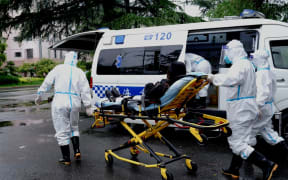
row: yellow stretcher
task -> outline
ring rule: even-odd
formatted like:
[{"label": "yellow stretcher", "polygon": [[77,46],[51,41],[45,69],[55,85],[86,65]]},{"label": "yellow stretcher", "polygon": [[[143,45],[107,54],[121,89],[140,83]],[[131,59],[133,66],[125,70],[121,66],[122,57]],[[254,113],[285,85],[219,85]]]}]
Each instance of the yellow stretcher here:
[{"label": "yellow stretcher", "polygon": [[[206,75],[199,75],[191,75],[183,77],[171,86],[160,100],[162,104],[155,105],[151,105],[147,107],[142,107],[141,102],[128,98],[123,99],[122,102],[102,102],[100,107],[94,112],[95,120],[91,127],[96,128],[104,127],[109,124],[118,123],[122,125],[133,137],[117,148],[105,150],[105,160],[108,166],[112,166],[113,162],[113,157],[120,160],[133,164],[150,168],[160,168],[162,179],[169,180],[173,179],[173,175],[166,169],[166,165],[178,160],[185,159],[185,164],[188,171],[193,173],[197,171],[197,164],[193,162],[190,157],[185,154],[181,154],[165,137],[161,135],[160,131],[172,124],[176,124],[178,126],[188,127],[192,135],[200,142],[204,141],[199,131],[200,129],[211,130],[219,129],[228,135],[232,131],[226,126],[230,123],[226,119],[206,114],[198,113],[194,113],[195,119],[190,121],[184,121],[183,118],[187,113],[186,104],[193,97],[208,83]],[[147,164],[119,156],[115,152],[126,148],[130,148],[130,153],[135,159],[140,151],[141,151],[150,155],[156,160],[156,164]],[[146,144],[146,140],[151,137],[158,139],[167,146],[175,154],[173,155],[164,154],[159,152],[154,152],[151,147]],[[147,127],[147,129],[138,134],[124,121],[126,118],[135,119],[141,119]],[[147,120],[155,120],[155,125],[151,125]],[[163,161],[161,157],[171,159],[167,161]]]}]

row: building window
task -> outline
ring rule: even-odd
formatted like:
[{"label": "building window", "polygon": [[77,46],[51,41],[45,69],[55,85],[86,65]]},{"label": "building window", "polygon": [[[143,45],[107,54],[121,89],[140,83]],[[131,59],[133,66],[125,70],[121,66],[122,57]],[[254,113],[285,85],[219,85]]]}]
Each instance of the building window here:
[{"label": "building window", "polygon": [[20,52],[15,52],[15,57],[22,57],[22,53]]},{"label": "building window", "polygon": [[27,59],[32,59],[33,57],[33,49],[26,49]]}]

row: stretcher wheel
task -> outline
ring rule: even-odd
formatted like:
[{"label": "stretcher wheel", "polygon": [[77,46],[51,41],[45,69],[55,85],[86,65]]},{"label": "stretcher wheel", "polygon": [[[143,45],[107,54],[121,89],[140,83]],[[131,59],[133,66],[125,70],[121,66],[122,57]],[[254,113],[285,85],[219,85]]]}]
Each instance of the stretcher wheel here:
[{"label": "stretcher wheel", "polygon": [[166,168],[161,168],[161,172],[162,180],[173,180],[174,178],[173,179],[173,174],[169,172]]},{"label": "stretcher wheel", "polygon": [[[224,134],[224,136],[228,137],[232,135],[232,129],[230,127],[225,127],[225,131],[222,131],[223,134]],[[225,132],[226,131],[226,132]]]},{"label": "stretcher wheel", "polygon": [[198,167],[196,163],[195,163],[190,159],[186,159],[185,162],[186,167],[189,173],[196,173],[196,172],[198,169]]},{"label": "stretcher wheel", "polygon": [[113,159],[112,155],[108,154],[106,155],[105,153],[105,161],[107,166],[110,167],[113,165]]},{"label": "stretcher wheel", "polygon": [[200,145],[206,145],[208,142],[208,137],[204,134],[200,134],[201,137],[203,141],[198,143],[200,143]]},{"label": "stretcher wheel", "polygon": [[130,149],[130,153],[132,157],[132,158],[136,158],[140,152],[139,150],[134,147],[131,147]]}]

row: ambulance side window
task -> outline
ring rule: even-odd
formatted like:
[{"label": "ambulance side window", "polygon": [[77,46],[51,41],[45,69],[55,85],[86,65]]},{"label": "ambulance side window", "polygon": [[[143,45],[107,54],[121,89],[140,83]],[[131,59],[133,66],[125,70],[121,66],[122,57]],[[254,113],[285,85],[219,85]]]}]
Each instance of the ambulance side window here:
[{"label": "ambulance side window", "polygon": [[152,74],[156,73],[156,75],[159,71],[160,59],[160,49],[156,49],[154,50],[145,50],[144,53],[144,68],[145,74],[150,74],[148,73]]},{"label": "ambulance side window", "polygon": [[180,55],[182,48],[182,46],[163,46],[161,47],[145,47],[144,54],[144,74],[148,74],[146,75],[153,74],[166,74],[168,69],[168,67],[172,62],[177,61]]},{"label": "ambulance side window", "polygon": [[169,64],[174,61],[177,61],[180,55],[183,45],[172,45],[170,46],[143,47],[135,48],[108,49],[101,51],[99,56],[97,68],[97,74],[105,75],[103,74],[112,75],[118,74],[125,75],[135,75],[140,74],[144,75],[161,74],[166,74]]},{"label": "ambulance side window", "polygon": [[288,40],[276,40],[274,41],[270,41],[270,45],[271,51],[272,56],[274,65],[277,68],[288,69]]},{"label": "ambulance side window", "polygon": [[99,57],[98,61],[97,70],[97,74],[105,74],[109,75],[120,74],[124,73],[127,74],[139,74],[143,73],[143,60],[144,48],[128,48],[124,49],[112,49],[102,50]]}]

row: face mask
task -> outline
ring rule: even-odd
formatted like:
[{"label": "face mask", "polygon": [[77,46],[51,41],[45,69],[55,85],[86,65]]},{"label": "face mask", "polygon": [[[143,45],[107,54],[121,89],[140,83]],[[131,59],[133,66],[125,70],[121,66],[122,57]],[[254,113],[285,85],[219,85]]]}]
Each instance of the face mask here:
[{"label": "face mask", "polygon": [[227,55],[225,56],[224,57],[224,62],[227,64],[232,64],[232,62]]}]

